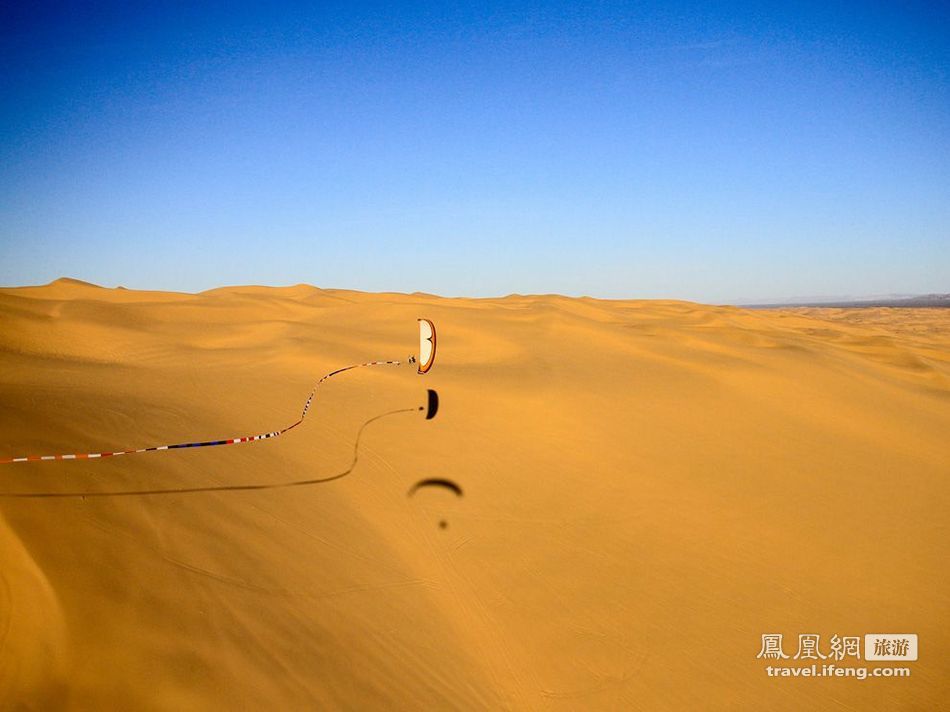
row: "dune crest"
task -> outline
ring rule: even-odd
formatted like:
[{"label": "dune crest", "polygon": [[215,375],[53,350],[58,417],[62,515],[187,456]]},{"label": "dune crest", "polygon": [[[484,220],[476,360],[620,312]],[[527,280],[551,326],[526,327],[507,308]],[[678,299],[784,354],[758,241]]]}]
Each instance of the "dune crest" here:
[{"label": "dune crest", "polygon": [[61,705],[66,696],[65,654],[68,649],[62,612],[53,588],[22,543],[4,520],[0,517],[0,709],[13,709],[26,703],[39,708]]},{"label": "dune crest", "polygon": [[99,285],[74,278],[66,277],[60,277],[46,285],[46,287],[75,287],[101,289],[104,288]]}]

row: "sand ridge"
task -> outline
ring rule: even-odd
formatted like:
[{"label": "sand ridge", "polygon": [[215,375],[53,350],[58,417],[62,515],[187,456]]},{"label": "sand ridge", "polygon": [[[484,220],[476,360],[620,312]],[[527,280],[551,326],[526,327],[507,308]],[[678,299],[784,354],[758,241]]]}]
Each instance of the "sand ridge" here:
[{"label": "sand ridge", "polygon": [[[547,709],[819,708],[831,697],[853,707],[937,708],[948,696],[942,664],[950,652],[946,576],[950,409],[950,316],[945,309],[751,310],[668,301],[574,299],[552,295],[473,300],[296,287],[229,287],[196,294],[141,292],[60,280],[45,287],[0,289],[0,450],[3,455],[112,449],[261,432],[293,421],[316,378],[342,365],[415,353],[415,318],[430,317],[439,326],[439,362],[421,379],[410,367],[379,373],[354,373],[326,384],[304,426],[271,443],[95,462],[3,466],[0,492],[53,492],[277,482],[331,474],[347,467],[359,426],[382,412],[422,404],[426,387],[439,389],[443,404],[435,421],[407,412],[367,426],[357,469],[341,481],[302,489],[148,497],[39,500],[0,498],[0,702],[47,700],[69,708],[362,707],[368,706]],[[882,630],[917,631],[925,652],[906,681],[817,680],[791,685],[766,677],[757,654],[762,633],[848,635]],[[430,492],[405,496],[415,480],[448,476],[465,487],[464,499]]]}]

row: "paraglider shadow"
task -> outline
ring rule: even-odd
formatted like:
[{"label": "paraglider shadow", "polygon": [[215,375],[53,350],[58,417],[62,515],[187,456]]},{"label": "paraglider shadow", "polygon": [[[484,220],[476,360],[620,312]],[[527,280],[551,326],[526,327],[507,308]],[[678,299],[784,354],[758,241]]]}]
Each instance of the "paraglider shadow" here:
[{"label": "paraglider shadow", "polygon": [[352,473],[358,464],[360,443],[365,429],[372,423],[387,417],[402,413],[423,411],[425,407],[414,407],[394,410],[377,415],[364,422],[358,430],[353,451],[353,458],[348,468],[338,473],[324,477],[295,481],[233,485],[216,485],[196,487],[153,489],[104,491],[36,492],[0,493],[0,498],[75,498],[141,496],[154,496],[165,495],[266,490],[317,485],[342,479]]},{"label": "paraglider shadow", "polygon": [[[462,488],[452,480],[444,478],[428,478],[419,481],[412,486],[408,491],[407,496],[411,497],[421,488],[431,487],[444,488],[454,493],[456,496],[461,498],[463,494]],[[445,529],[449,526],[445,519],[439,521],[440,528]]]}]

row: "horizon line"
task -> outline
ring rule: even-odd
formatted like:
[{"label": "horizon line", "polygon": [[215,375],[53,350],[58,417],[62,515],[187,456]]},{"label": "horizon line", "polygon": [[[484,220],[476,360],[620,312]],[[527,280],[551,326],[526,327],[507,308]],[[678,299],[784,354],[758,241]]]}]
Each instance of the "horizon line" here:
[{"label": "horizon line", "polygon": [[[733,306],[743,308],[800,307],[821,307],[901,306],[901,302],[926,301],[925,306],[950,307],[950,292],[895,293],[870,295],[856,295],[801,296],[775,299],[753,299],[741,298],[729,301],[709,302],[679,297],[600,297],[587,294],[566,294],[558,292],[513,292],[502,295],[473,296],[469,295],[450,295],[420,291],[406,292],[395,290],[369,290],[344,287],[324,287],[305,282],[281,285],[253,283],[237,284],[226,284],[192,292],[173,289],[151,288],[130,288],[120,284],[112,287],[74,277],[62,276],[43,284],[0,285],[0,290],[40,289],[60,284],[83,288],[137,292],[155,292],[188,296],[197,296],[213,292],[249,288],[279,290],[285,290],[303,287],[324,292],[350,292],[374,295],[395,295],[407,297],[419,296],[444,299],[499,300],[514,298],[528,298],[551,297],[604,301],[662,301],[685,302],[710,306]],[[918,304],[906,306],[923,306]]]}]

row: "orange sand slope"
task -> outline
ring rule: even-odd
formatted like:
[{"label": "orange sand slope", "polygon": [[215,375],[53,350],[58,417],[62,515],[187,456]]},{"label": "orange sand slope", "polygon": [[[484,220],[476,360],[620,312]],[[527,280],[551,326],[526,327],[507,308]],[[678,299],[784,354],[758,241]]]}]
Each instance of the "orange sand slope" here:
[{"label": "orange sand slope", "polygon": [[[752,311],[668,301],[603,301],[545,296],[479,300],[321,290],[306,286],[225,288],[196,295],[113,290],[62,279],[44,287],[0,290],[0,456],[96,451],[257,434],[294,422],[315,379],[337,367],[372,359],[405,358],[418,348],[415,318],[431,317],[440,329],[438,363],[425,378],[408,366],[351,371],[323,384],[305,424],[275,441],[96,460],[0,466],[0,493],[96,492],[286,482],[330,475],[348,468],[359,426],[380,413],[424,404],[426,387],[439,390],[443,407],[432,422],[416,411],[388,416],[366,426],[354,474],[324,485],[246,492],[38,499],[0,497],[0,708],[197,709],[455,708],[472,709],[938,709],[949,699],[950,623],[948,507],[950,503],[950,312],[934,309]],[[794,655],[799,634],[818,633],[825,653],[831,637],[882,632],[918,633],[921,653],[909,679],[773,679],[757,657],[763,633],[784,633],[786,653]],[[464,498],[429,488],[408,499],[408,488],[423,477],[449,477],[464,488]]]}]

